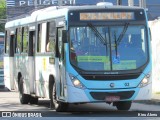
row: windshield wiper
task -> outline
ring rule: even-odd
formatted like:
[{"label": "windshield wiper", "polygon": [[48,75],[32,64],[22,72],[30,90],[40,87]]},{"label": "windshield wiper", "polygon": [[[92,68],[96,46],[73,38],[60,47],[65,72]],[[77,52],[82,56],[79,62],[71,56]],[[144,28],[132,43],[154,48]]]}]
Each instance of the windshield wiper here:
[{"label": "windshield wiper", "polygon": [[120,43],[122,40],[128,28],[129,24],[130,23],[125,23],[124,27],[121,33],[118,38],[117,40],[116,36],[116,32],[114,32],[114,36],[115,46],[116,58],[118,57],[118,49],[117,48]]},{"label": "windshield wiper", "polygon": [[116,32],[114,30],[114,39],[115,45],[113,46],[115,46],[116,58],[118,57],[118,53],[117,44]]},{"label": "windshield wiper", "polygon": [[123,30],[116,41],[117,45],[119,45],[125,34],[128,28],[129,24],[130,23],[125,23]]},{"label": "windshield wiper", "polygon": [[100,40],[104,45],[106,45],[106,41],[104,37],[103,39],[103,37],[96,28],[93,24],[89,23],[88,22],[88,26],[95,32],[95,34]]}]

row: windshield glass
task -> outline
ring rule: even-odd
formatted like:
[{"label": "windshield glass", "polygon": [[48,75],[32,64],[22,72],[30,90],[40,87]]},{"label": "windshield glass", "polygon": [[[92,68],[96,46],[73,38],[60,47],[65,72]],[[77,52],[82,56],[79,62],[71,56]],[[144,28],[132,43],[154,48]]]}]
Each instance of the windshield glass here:
[{"label": "windshield glass", "polygon": [[72,64],[77,67],[83,70],[92,71],[102,71],[121,70],[131,70],[136,69],[144,65],[147,61],[147,43],[145,31],[145,27],[142,25],[133,26],[128,24],[126,24],[122,26],[97,26],[89,25],[86,27],[70,27],[70,59]]}]

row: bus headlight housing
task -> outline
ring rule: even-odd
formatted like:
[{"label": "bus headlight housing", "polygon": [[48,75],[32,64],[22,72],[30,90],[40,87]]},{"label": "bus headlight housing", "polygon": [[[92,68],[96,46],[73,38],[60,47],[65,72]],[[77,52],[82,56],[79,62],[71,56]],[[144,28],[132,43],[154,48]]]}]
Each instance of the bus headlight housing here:
[{"label": "bus headlight housing", "polygon": [[81,81],[76,78],[76,77],[71,74],[69,75],[73,85],[75,85],[73,86],[81,89],[85,89],[85,87],[81,82]]},{"label": "bus headlight housing", "polygon": [[141,82],[138,87],[143,87],[149,84],[151,78],[151,74],[150,73],[146,75]]}]

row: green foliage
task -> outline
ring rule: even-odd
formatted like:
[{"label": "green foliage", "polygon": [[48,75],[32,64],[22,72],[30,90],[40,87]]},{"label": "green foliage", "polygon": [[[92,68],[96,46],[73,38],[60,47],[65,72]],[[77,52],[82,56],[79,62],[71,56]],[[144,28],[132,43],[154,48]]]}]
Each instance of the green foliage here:
[{"label": "green foliage", "polygon": [[0,8],[6,8],[6,0],[0,0]]},{"label": "green foliage", "polygon": [[5,23],[1,23],[2,21],[2,20],[6,19],[6,0],[0,0],[0,32],[4,32],[5,28]]},{"label": "green foliage", "polygon": [[23,41],[23,52],[27,52],[28,42],[28,29],[26,29],[24,30]]}]

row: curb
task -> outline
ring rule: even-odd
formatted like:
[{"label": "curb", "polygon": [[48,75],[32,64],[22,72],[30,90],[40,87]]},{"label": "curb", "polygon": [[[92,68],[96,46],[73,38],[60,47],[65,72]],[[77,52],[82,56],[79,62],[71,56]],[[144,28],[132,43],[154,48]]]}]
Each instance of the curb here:
[{"label": "curb", "polygon": [[135,103],[139,103],[153,105],[160,105],[160,99],[154,99],[150,100],[146,100],[134,101]]}]

